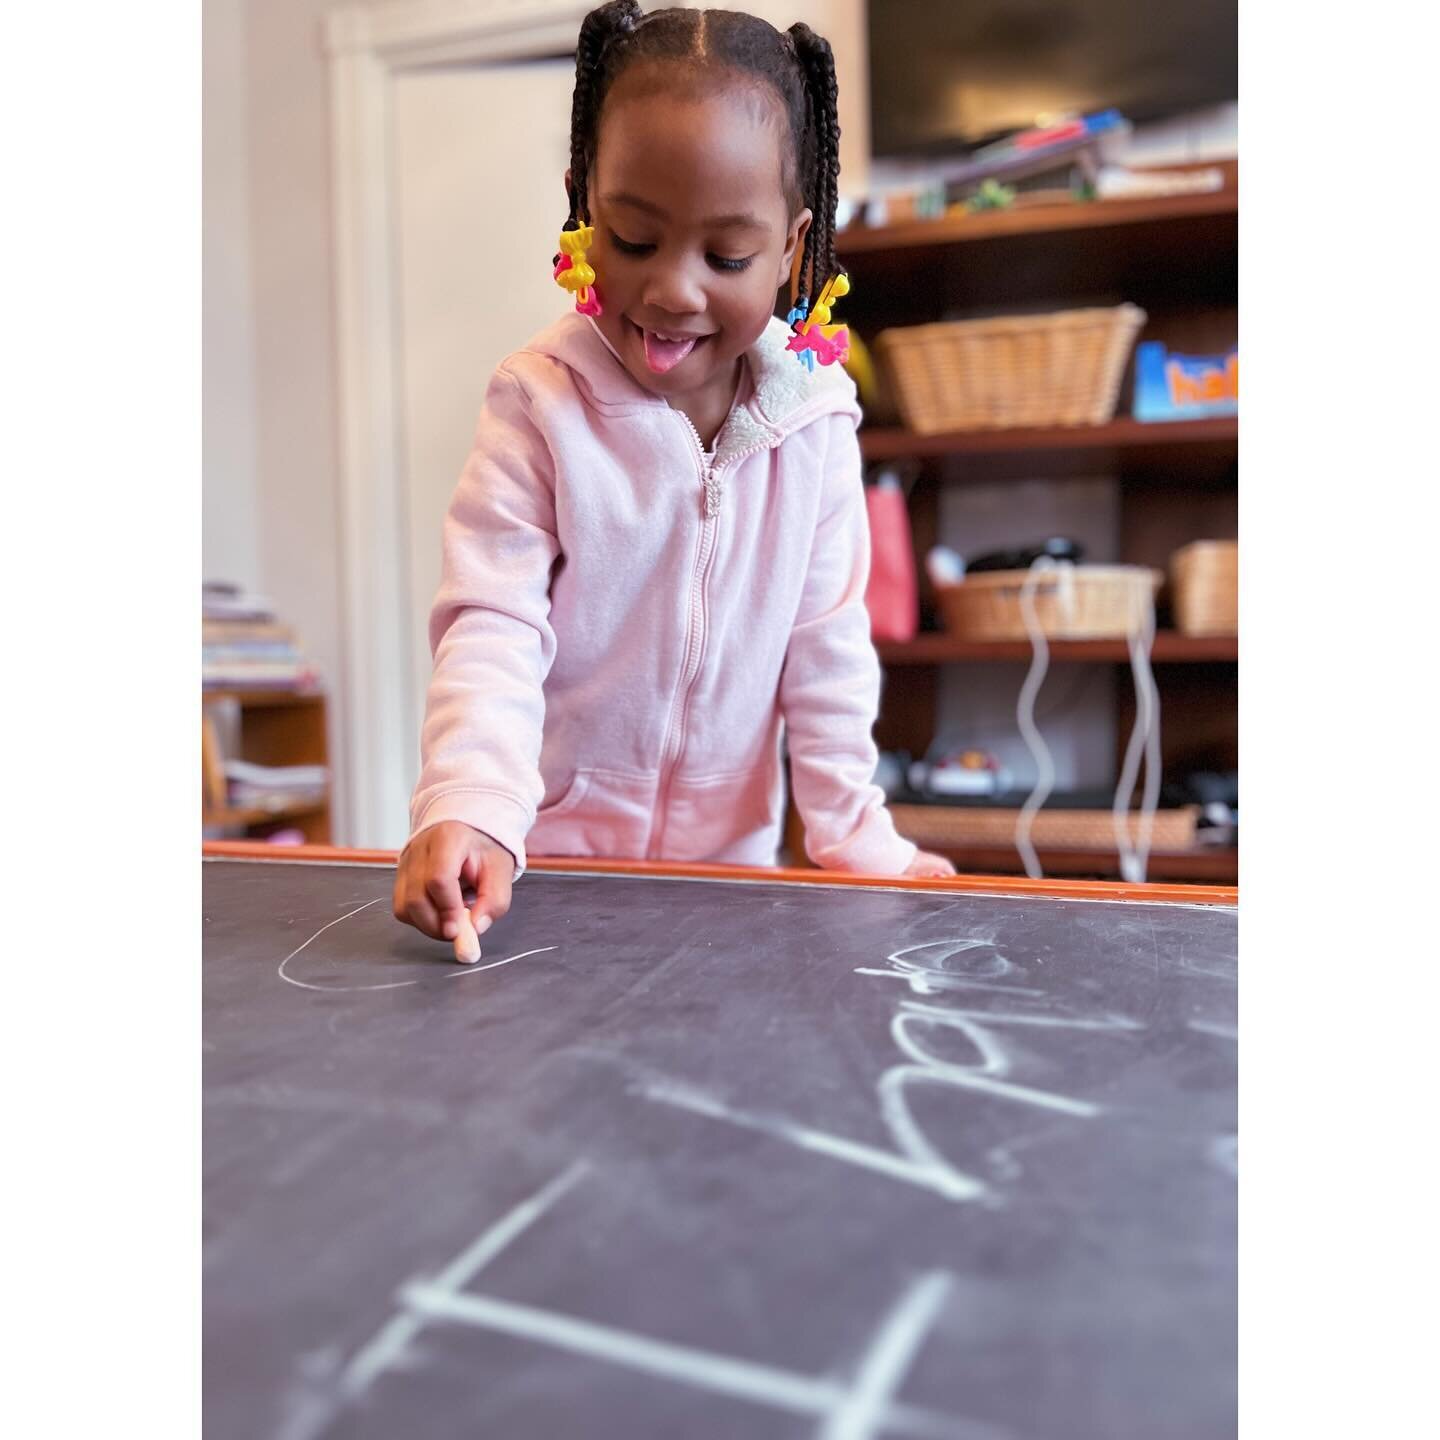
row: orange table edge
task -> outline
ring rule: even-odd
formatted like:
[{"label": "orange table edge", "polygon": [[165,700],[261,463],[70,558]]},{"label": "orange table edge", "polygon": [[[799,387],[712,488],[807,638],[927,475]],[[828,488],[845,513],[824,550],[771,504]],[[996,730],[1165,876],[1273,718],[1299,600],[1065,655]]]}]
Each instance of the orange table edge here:
[{"label": "orange table edge", "polygon": [[[1213,885],[1135,884],[1117,882],[960,875],[953,878],[931,879],[849,874],[834,871],[658,862],[639,862],[558,857],[531,857],[527,868],[534,871],[652,877],[835,885],[922,891],[1141,903],[1170,903],[1235,907],[1238,903],[1238,887]],[[399,851],[310,845],[282,846],[250,841],[206,841],[202,847],[203,856],[218,858],[394,865]]]}]

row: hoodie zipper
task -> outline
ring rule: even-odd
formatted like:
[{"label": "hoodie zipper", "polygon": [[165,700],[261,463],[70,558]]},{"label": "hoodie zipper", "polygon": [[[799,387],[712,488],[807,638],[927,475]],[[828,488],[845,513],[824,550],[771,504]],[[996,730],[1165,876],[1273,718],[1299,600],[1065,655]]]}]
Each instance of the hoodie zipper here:
[{"label": "hoodie zipper", "polygon": [[[677,410],[693,438],[701,479],[702,528],[690,585],[685,652],[681,680],[668,718],[662,752],[661,774],[657,797],[658,822],[652,832],[646,858],[657,859],[663,850],[671,787],[684,751],[690,698],[701,667],[707,639],[708,602],[708,575],[714,552],[723,492],[718,466],[710,464],[697,429],[687,415]],[[768,447],[761,443],[727,458],[726,466]]]}]

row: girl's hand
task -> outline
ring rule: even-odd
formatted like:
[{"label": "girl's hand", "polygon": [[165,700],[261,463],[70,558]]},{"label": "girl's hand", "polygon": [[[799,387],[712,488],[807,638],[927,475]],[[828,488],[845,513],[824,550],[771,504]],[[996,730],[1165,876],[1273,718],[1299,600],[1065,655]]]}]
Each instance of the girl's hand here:
[{"label": "girl's hand", "polygon": [[[405,848],[398,863],[393,902],[394,917],[436,940],[456,940],[467,909],[477,937],[509,911],[515,864],[510,852],[485,834],[458,821],[444,821],[420,831]],[[467,906],[464,891],[474,891],[474,900]]]},{"label": "girl's hand", "polygon": [[956,874],[955,866],[942,856],[918,850],[915,856],[907,867],[904,873],[907,877],[922,878],[936,878],[952,876]]}]

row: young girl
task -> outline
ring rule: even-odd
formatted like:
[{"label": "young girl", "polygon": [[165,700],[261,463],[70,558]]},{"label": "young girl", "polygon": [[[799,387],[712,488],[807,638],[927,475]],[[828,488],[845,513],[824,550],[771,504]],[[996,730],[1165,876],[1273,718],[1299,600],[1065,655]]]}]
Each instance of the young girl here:
[{"label": "young girl", "polygon": [[[497,368],[445,525],[443,581],[429,622],[434,664],[422,737],[423,763],[394,895],[396,917],[462,948],[504,912],[528,853],[773,865],[783,817],[782,737],[810,855],[820,866],[885,874],[953,874],[953,868],[898,836],[873,777],[879,674],[863,600],[869,559],[854,384],[835,362],[838,335],[819,303],[835,293],[834,231],[839,133],[831,47],[801,23],[786,33],[741,12],[665,9],[646,16],[633,0],[614,0],[586,16],[577,48],[566,227],[555,272],[577,307]],[[799,310],[794,331],[772,315],[798,255]]]}]

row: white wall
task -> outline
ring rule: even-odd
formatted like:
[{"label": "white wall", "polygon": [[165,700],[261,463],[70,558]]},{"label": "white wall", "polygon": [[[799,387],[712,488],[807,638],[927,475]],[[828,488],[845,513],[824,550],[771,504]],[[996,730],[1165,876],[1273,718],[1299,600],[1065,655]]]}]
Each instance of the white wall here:
[{"label": "white wall", "polygon": [[203,391],[202,408],[202,567],[205,578],[232,580],[253,588],[260,586],[260,552],[255,460],[254,328],[250,260],[250,205],[248,172],[247,89],[244,0],[206,0],[203,17],[202,340]]},{"label": "white wall", "polygon": [[[332,699],[330,733],[332,770],[345,774],[344,733],[334,712],[341,696],[343,637],[339,587],[337,458],[330,179],[329,76],[320,27],[334,0],[204,0],[204,562],[206,575],[236,579],[258,588],[297,629],[308,654],[318,665]],[[361,843],[348,829],[348,796],[336,786],[333,829],[338,843]]]}]

